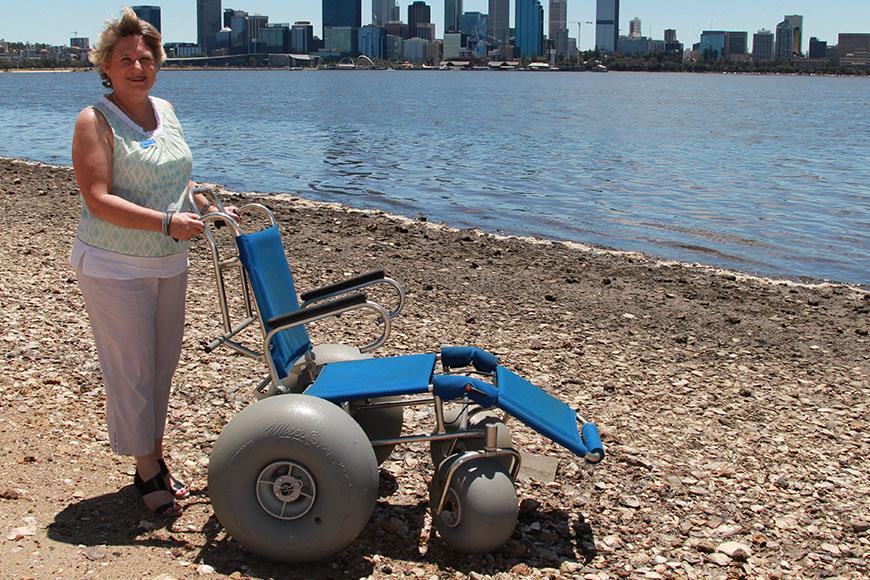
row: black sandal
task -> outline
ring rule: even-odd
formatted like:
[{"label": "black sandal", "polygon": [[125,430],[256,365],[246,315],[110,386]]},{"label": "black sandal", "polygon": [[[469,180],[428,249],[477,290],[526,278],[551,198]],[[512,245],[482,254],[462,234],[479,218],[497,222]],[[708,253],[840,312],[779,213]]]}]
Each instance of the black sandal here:
[{"label": "black sandal", "polygon": [[[137,469],[134,478],[134,484],[144,499],[145,495],[161,491],[171,492],[165,483],[163,474],[159,473],[147,481],[143,481]],[[164,515],[170,517],[175,517],[181,515],[182,511],[174,499],[153,509],[146,507],[151,512],[158,515]],[[174,507],[178,507],[177,511],[172,511]]]},{"label": "black sandal", "polygon": [[184,499],[190,495],[190,491],[188,490],[186,485],[174,477],[170,475],[168,467],[163,458],[157,460],[160,468],[161,475],[165,477],[170,476],[170,491],[172,492],[176,499]]}]

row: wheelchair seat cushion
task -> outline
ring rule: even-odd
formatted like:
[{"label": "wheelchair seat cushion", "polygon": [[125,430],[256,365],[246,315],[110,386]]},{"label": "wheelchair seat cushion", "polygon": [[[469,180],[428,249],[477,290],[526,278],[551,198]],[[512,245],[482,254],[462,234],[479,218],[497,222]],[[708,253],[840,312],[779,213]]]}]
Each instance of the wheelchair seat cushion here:
[{"label": "wheelchair seat cushion", "polygon": [[367,359],[332,363],[325,366],[313,384],[306,390],[305,394],[320,397],[337,403],[356,399],[426,393],[429,389],[436,360],[436,354],[419,354],[401,356]]}]

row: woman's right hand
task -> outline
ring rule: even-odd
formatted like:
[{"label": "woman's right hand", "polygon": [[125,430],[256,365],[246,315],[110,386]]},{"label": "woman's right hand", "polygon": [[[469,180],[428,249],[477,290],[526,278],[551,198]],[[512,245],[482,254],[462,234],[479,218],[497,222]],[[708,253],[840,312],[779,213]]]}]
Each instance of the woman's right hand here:
[{"label": "woman's right hand", "polygon": [[197,214],[190,212],[179,212],[172,215],[169,228],[170,235],[177,240],[189,240],[200,234],[204,230],[204,225]]}]

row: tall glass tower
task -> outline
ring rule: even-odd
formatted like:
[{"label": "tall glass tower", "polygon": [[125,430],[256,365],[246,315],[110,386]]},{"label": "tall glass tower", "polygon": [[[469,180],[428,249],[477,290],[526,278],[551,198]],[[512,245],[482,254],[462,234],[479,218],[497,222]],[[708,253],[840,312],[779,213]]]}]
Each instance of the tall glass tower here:
[{"label": "tall glass tower", "polygon": [[147,22],[153,26],[159,33],[161,30],[161,6],[141,5],[131,7],[138,17],[138,18]]},{"label": "tall glass tower", "polygon": [[216,35],[221,29],[221,0],[197,0],[197,42],[201,49],[205,54],[209,54],[213,53],[216,47]]},{"label": "tall glass tower", "polygon": [[322,23],[325,39],[325,30],[329,27],[349,27],[357,29],[361,27],[362,21],[362,0],[322,0]]},{"label": "tall glass tower", "polygon": [[444,32],[460,32],[460,22],[463,11],[463,4],[462,0],[445,0],[444,5]]},{"label": "tall glass tower", "polygon": [[509,38],[509,0],[489,0],[488,9],[487,30],[488,42],[499,51],[500,58],[506,58]]},{"label": "tall glass tower", "polygon": [[619,30],[619,0],[597,0],[596,25],[596,50],[605,53],[611,53],[615,52],[618,40]]},{"label": "tall glass tower", "polygon": [[398,14],[399,8],[396,4],[396,0],[372,0],[372,24],[378,26],[386,26],[387,23],[391,21],[399,20]]},{"label": "tall glass tower", "polygon": [[515,10],[516,40],[517,49],[521,58],[533,58],[543,55],[543,8],[540,0],[516,0]]}]

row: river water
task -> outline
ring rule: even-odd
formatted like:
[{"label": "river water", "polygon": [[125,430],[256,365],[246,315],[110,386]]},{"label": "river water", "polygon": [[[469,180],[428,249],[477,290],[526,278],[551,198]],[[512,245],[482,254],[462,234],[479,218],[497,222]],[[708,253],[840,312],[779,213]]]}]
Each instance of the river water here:
[{"label": "river water", "polygon": [[[165,71],[161,72],[154,94],[173,101],[195,156],[195,179],[220,183],[237,191],[288,192],[309,198],[427,218],[459,227],[476,227],[487,231],[576,241],[777,277],[825,279],[870,284],[870,78],[617,73],[447,72],[422,71]],[[103,92],[96,73],[0,74],[0,155],[69,165],[70,138],[76,113]]]}]

